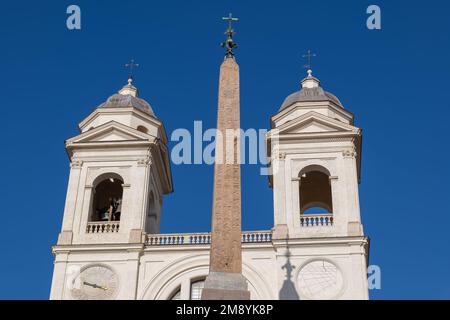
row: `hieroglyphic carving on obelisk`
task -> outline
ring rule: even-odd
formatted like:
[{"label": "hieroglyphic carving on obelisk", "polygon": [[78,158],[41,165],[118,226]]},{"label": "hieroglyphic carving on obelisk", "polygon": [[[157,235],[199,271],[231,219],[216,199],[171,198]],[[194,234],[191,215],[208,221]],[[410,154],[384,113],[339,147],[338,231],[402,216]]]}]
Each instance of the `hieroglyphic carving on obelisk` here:
[{"label": "hieroglyphic carving on obelisk", "polygon": [[212,299],[216,300],[225,299],[233,300],[238,299],[249,299],[250,295],[245,278],[242,275],[241,232],[241,194],[239,137],[240,123],[239,80],[239,67],[234,58],[233,49],[237,47],[233,40],[234,31],[231,27],[231,22],[237,19],[230,16],[224,19],[229,20],[229,26],[226,34],[228,39],[221,45],[227,49],[225,59],[220,68],[216,146],[213,201],[212,228],[212,240],[210,252],[210,272],[206,280],[201,299]]}]

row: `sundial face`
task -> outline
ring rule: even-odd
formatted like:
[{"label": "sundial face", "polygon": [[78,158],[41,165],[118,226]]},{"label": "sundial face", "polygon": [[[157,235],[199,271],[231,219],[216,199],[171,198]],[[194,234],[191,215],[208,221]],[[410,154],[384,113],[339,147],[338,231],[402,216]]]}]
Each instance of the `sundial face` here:
[{"label": "sundial face", "polygon": [[74,298],[80,300],[106,300],[113,299],[117,291],[118,285],[118,278],[115,272],[109,267],[102,265],[90,265],[90,266],[83,268],[77,276],[73,279],[71,293]]},{"label": "sundial face", "polygon": [[315,260],[305,265],[299,272],[298,282],[301,295],[308,299],[321,300],[337,298],[343,289],[344,281],[342,273],[337,266],[330,262],[325,260]]}]

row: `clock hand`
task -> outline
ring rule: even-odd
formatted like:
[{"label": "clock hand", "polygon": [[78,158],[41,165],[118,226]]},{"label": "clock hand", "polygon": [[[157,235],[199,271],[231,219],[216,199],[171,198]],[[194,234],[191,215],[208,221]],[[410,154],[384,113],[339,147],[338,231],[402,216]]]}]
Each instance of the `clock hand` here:
[{"label": "clock hand", "polygon": [[83,284],[90,286],[94,288],[96,288],[101,289],[106,291],[107,289],[108,288],[104,287],[94,284],[84,281]]}]

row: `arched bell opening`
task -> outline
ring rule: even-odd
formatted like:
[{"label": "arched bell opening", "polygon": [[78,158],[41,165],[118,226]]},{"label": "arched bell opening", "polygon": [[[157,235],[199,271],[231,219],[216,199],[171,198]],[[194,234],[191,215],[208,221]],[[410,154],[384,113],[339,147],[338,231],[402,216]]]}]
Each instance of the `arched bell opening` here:
[{"label": "arched bell opening", "polygon": [[97,222],[120,221],[122,210],[123,184],[124,183],[122,178],[116,174],[108,174],[97,179],[97,183],[94,184],[94,196],[92,204],[92,209],[90,217],[90,221]]},{"label": "arched bell opening", "polygon": [[330,173],[326,168],[319,166],[310,166],[305,168],[301,171],[299,176],[300,180],[300,212],[302,215],[313,214],[331,214],[333,211],[332,196],[332,192],[330,180]]}]

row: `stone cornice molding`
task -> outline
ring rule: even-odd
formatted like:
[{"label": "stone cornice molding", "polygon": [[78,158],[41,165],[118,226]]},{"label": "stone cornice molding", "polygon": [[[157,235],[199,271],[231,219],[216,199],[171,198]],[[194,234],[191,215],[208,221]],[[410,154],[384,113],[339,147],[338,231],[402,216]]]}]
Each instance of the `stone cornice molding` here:
[{"label": "stone cornice molding", "polygon": [[138,109],[131,107],[121,107],[123,108],[106,109],[108,108],[102,109],[98,109],[94,110],[91,114],[79,123],[79,128],[82,130],[89,123],[96,119],[100,114],[117,115],[134,115],[142,120],[148,121],[157,126],[162,126],[162,122],[158,119]]},{"label": "stone cornice molding", "polygon": [[[123,124],[113,120],[110,121],[88,131],[82,133],[65,141],[66,149],[69,150],[75,146],[88,146],[92,145],[99,146],[106,146],[109,144],[117,145],[121,145],[129,143],[153,143],[158,140],[158,137],[141,132],[136,129]],[[95,138],[102,135],[115,130],[126,135],[131,138],[127,140],[101,141],[95,141]]]},{"label": "stone cornice molding", "polygon": [[327,142],[331,142],[344,141],[360,136],[360,132],[354,131],[355,132],[348,131],[350,132],[331,132],[323,133],[325,132],[319,133],[296,133],[284,134],[269,136],[270,139],[281,141],[301,141],[322,142],[320,141]]},{"label": "stone cornice molding", "polygon": [[132,251],[144,250],[144,244],[88,244],[84,245],[78,244],[73,244],[71,245],[58,245],[51,247],[54,254],[64,253],[83,252],[89,252],[96,253],[100,252],[104,253],[108,252],[125,251],[134,250]]},{"label": "stone cornice molding", "polygon": [[286,244],[290,246],[292,245],[307,246],[312,246],[323,245],[327,246],[332,245],[356,245],[364,247],[370,241],[368,237],[364,236],[344,237],[333,237],[311,238],[299,238],[294,235],[289,235],[292,236],[288,239],[275,239],[272,241],[275,248],[279,248],[286,247]]},{"label": "stone cornice molding", "polygon": [[349,119],[351,124],[353,123],[354,115],[353,113],[331,102],[326,103],[322,102],[297,102],[270,117],[271,121],[271,127],[274,128],[274,123],[280,119],[293,112],[298,109],[321,108],[328,108],[337,113]]}]

